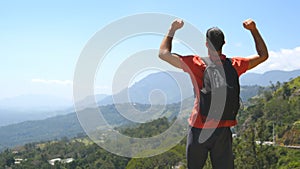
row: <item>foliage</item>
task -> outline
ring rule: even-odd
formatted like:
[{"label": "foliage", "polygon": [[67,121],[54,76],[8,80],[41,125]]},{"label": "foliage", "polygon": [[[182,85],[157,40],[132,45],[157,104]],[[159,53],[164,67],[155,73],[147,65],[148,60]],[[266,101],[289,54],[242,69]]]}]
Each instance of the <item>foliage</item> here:
[{"label": "foliage", "polygon": [[176,147],[164,153],[153,157],[147,158],[141,158],[131,159],[128,164],[126,168],[127,169],[134,169],[138,168],[151,169],[157,168],[158,169],[169,169],[173,167],[174,166],[178,165],[180,161],[183,161],[185,157],[184,153],[185,149],[185,146],[183,145],[177,145]]},{"label": "foliage", "polygon": [[[296,122],[300,120],[300,77],[299,77],[289,82],[286,82],[282,84],[278,83],[276,85],[272,85],[269,89],[262,91],[260,97],[256,97],[251,99],[251,106],[249,106],[241,113],[245,113],[239,118],[239,124],[237,127],[239,130],[239,132],[243,132],[252,123],[256,123],[260,121],[258,120],[263,120],[266,131],[264,131],[268,136],[267,140],[272,140],[273,124],[274,126],[274,131],[276,136],[276,140],[277,144],[285,144],[300,145],[300,138],[294,138],[293,134],[286,134],[293,129],[293,133],[298,133],[299,131],[296,126],[294,128],[293,126]],[[287,140],[292,140],[292,142],[284,142]],[[287,138],[291,136],[293,138]]]},{"label": "foliage", "polygon": [[139,138],[149,137],[157,135],[163,132],[169,128],[169,123],[167,118],[165,117],[163,117],[163,118],[139,125],[139,126],[134,128],[120,129],[122,134],[132,137]]}]

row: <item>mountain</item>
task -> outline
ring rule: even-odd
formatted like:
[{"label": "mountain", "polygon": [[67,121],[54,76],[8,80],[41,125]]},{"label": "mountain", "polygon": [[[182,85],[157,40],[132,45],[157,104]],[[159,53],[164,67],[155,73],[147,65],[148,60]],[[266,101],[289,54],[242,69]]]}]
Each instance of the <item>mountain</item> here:
[{"label": "mountain", "polygon": [[[186,98],[193,96],[193,89],[192,85],[191,80],[188,74],[183,72],[159,72],[150,74],[130,87],[112,96],[108,96],[101,101],[97,101],[99,105],[105,105],[115,103],[136,102],[144,104],[157,103],[165,103],[169,104],[178,102]],[[285,82],[300,75],[300,70],[290,71],[283,71],[278,70],[274,71],[269,71],[263,74],[251,73],[246,73],[240,77],[241,91],[241,96],[244,101],[246,101],[257,94],[259,86],[269,86],[272,80],[272,83],[281,82]]]},{"label": "mountain", "polygon": [[[74,111],[72,106],[68,103],[57,98],[45,99],[41,96],[33,98],[32,94],[29,98],[24,96],[18,98],[14,101],[13,99],[3,100],[0,101],[0,112],[1,116],[0,121],[0,126],[16,123],[20,123],[3,127],[0,127],[0,136],[11,141],[4,144],[0,142],[0,145],[11,145],[8,143],[13,140],[23,142],[28,141],[33,141],[28,138],[37,138],[34,140],[38,140],[42,138],[49,139],[57,138],[66,134],[75,135],[81,130],[69,131],[73,128],[81,128],[72,126],[74,124],[69,121],[77,121],[75,114],[71,115],[60,116]],[[95,97],[99,104],[107,113],[107,119],[111,119],[111,124],[123,124],[127,123],[117,112],[116,108],[112,105],[113,99],[118,98],[114,104],[121,105],[128,101],[127,99],[127,93],[129,93],[130,99],[129,101],[134,102],[136,106],[142,109],[150,105],[149,96],[152,101],[151,105],[170,105],[175,104],[186,98],[190,98],[189,103],[193,103],[193,95],[190,77],[186,73],[180,72],[160,72],[158,73],[149,74],[148,76],[132,85],[128,90],[124,90],[114,96],[115,97],[104,95],[96,95]],[[285,76],[285,79],[289,79],[293,76],[298,75],[298,71],[287,72],[279,71],[272,71],[261,75],[248,73],[250,76],[243,75],[243,79],[241,83],[245,82],[247,78],[259,77],[264,80],[268,77],[274,77]],[[259,86],[241,86],[241,97],[244,102],[258,93]],[[42,129],[56,131],[62,131],[55,134],[56,135],[49,134],[48,137],[36,135],[36,137],[29,136],[23,137],[25,133],[43,133]],[[83,111],[89,105],[89,101],[92,96],[81,102]],[[66,120],[61,122],[62,125],[54,125],[56,120],[60,121],[60,118]],[[41,104],[48,108],[44,111],[40,111]],[[68,107],[59,111],[53,109],[60,107]],[[123,105],[122,109],[129,111],[132,110]],[[176,81],[184,84],[180,88],[177,84]],[[49,117],[54,121],[48,123]],[[261,83],[256,78],[255,83]],[[32,121],[21,123],[19,122],[30,120]],[[189,111],[192,105],[188,105]],[[33,129],[38,131],[40,132],[33,131]],[[34,103],[36,100],[36,106]]]},{"label": "mountain", "polygon": [[[187,73],[179,72],[159,72],[150,74],[126,89],[112,96],[100,94],[95,96],[95,99],[98,105],[106,105],[122,103],[133,102],[144,104],[169,104],[179,102],[184,99],[193,96],[193,89],[190,78]],[[73,104],[70,100],[62,99],[57,97],[44,95],[23,95],[17,97],[0,100],[0,113],[1,117],[0,122],[0,126],[4,126],[10,124],[30,120],[36,120],[43,119],[57,115],[66,114],[64,113],[73,111]],[[290,71],[282,71],[278,70],[276,71],[270,71],[263,74],[251,73],[246,73],[240,77],[241,89],[241,97],[244,102],[256,95],[260,86],[266,86],[270,85],[270,80],[273,83],[280,82],[284,82],[300,75],[300,70]],[[83,109],[91,105],[91,99],[93,100],[94,96],[90,96],[78,103],[80,108]]]},{"label": "mountain", "polygon": [[[60,115],[64,115],[70,112],[74,111],[73,102],[72,100],[64,99],[59,97],[46,95],[24,95],[0,100],[0,116],[1,114],[0,122],[0,126],[4,126],[31,120],[40,120]],[[89,99],[94,99],[100,101],[108,95],[102,94],[98,94],[87,98],[79,102],[83,109],[91,104]]]},{"label": "mountain", "polygon": [[123,103],[134,102],[144,104],[165,104],[163,103],[169,104],[179,102],[189,97],[193,96],[193,89],[190,78],[187,73],[179,72],[159,72],[150,74],[141,80],[137,82],[131,86],[112,96],[108,96],[98,103],[99,105],[103,105],[115,103]]},{"label": "mountain", "polygon": [[249,86],[240,86],[240,96],[241,100],[243,103],[248,101],[248,99],[253,97],[257,95],[258,95],[258,94],[260,88],[260,86],[256,85],[253,85]]},{"label": "mountain", "polygon": [[0,116],[1,114],[0,122],[0,126],[4,126],[12,124],[14,124],[26,121],[39,120],[44,119],[55,116],[60,115],[66,114],[68,112],[65,110],[48,110],[40,111],[32,109],[33,110],[27,110],[21,111],[23,110],[5,109],[0,109]]},{"label": "mountain", "polygon": [[[97,94],[93,96],[88,96],[81,100],[77,102],[76,103],[76,109],[78,110],[82,110],[89,107],[93,107],[94,105],[93,103],[97,102],[96,103],[101,101],[106,98],[110,96],[109,95],[103,94]],[[112,105],[112,102],[111,103]]]},{"label": "mountain", "polygon": [[24,143],[36,142],[40,140],[45,140],[43,141],[50,140],[59,139],[62,137],[73,137],[80,133],[84,133],[78,121],[75,113],[71,114],[58,116],[49,118],[44,120],[28,121],[16,124],[8,125],[9,126],[0,127],[0,133],[1,137],[0,144],[0,150],[6,148],[26,144]]},{"label": "mountain", "polygon": [[269,86],[271,81],[274,84],[278,81],[282,83],[282,82],[286,82],[293,78],[300,76],[300,69],[298,70],[290,71],[286,71],[278,70],[268,71],[262,74],[254,73],[246,73],[240,77],[240,84],[243,85],[256,85],[265,86]]}]

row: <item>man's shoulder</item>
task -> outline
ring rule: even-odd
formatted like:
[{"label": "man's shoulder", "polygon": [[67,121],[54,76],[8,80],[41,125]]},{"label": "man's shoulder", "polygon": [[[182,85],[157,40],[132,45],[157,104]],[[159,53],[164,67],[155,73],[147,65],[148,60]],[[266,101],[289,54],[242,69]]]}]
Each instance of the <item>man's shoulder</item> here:
[{"label": "man's shoulder", "polygon": [[[199,71],[204,70],[205,66],[205,64],[201,58],[200,56],[196,55],[184,55],[186,56],[181,56],[180,58],[182,62],[183,68],[187,68],[191,69],[193,71]],[[187,70],[189,69],[185,69]]]},{"label": "man's shoulder", "polygon": [[227,58],[233,61],[249,61],[249,58],[238,56],[234,56],[229,58]]},{"label": "man's shoulder", "polygon": [[182,58],[199,58],[197,57],[201,58],[197,55],[178,55]]},{"label": "man's shoulder", "polygon": [[179,56],[182,61],[192,63],[193,62],[197,62],[195,61],[201,60],[199,56],[197,55],[183,55]]},{"label": "man's shoulder", "polygon": [[247,71],[248,69],[249,62],[249,58],[242,57],[236,56],[235,57],[231,57],[230,59],[234,68],[237,70],[239,76]]},{"label": "man's shoulder", "polygon": [[194,64],[198,66],[204,66],[205,64],[204,60],[203,62],[203,57],[201,57],[197,55],[187,55],[182,57],[187,60],[188,60]]}]

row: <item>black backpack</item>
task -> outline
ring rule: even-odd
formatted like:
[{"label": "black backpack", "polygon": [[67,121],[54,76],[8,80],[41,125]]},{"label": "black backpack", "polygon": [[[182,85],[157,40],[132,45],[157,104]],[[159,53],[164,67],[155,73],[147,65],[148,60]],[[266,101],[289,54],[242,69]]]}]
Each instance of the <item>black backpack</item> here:
[{"label": "black backpack", "polygon": [[200,111],[202,115],[208,118],[212,118],[218,120],[235,120],[237,114],[240,107],[240,89],[238,73],[232,65],[231,60],[227,57],[223,64],[217,65],[212,62],[207,56],[206,58],[200,58],[206,63],[206,68],[204,72],[203,83],[203,87],[200,92]]}]

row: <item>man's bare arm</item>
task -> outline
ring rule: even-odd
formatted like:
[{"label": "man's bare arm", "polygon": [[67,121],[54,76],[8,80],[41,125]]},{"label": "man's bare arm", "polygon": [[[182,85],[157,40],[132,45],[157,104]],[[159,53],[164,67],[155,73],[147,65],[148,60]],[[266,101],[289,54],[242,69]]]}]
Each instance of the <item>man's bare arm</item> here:
[{"label": "man's bare arm", "polygon": [[247,20],[243,22],[243,24],[244,28],[250,31],[254,39],[255,44],[257,53],[258,54],[250,56],[249,64],[248,69],[248,70],[253,68],[260,64],[261,63],[268,59],[268,51],[265,43],[256,26],[255,22],[251,19],[247,19]]},{"label": "man's bare arm", "polygon": [[172,47],[172,41],[176,31],[181,28],[183,27],[184,23],[182,20],[178,19],[174,21],[173,22],[167,34],[162,41],[161,46],[160,44],[159,56],[161,59],[178,68],[181,68],[181,64],[180,59],[178,55],[174,54],[171,53]]}]

